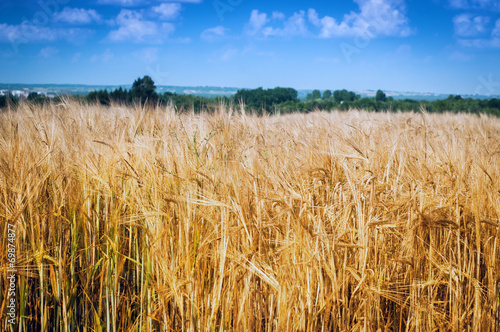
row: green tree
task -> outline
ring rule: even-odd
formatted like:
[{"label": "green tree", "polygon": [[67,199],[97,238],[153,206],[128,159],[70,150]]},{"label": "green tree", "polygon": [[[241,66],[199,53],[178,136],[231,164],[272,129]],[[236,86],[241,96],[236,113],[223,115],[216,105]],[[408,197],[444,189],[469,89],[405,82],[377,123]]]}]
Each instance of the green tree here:
[{"label": "green tree", "polygon": [[359,100],[360,98],[360,96],[351,91],[348,91],[345,89],[341,90],[335,90],[333,94],[334,98],[334,100],[336,103],[340,103],[344,101],[352,101]]},{"label": "green tree", "polygon": [[379,90],[376,92],[375,101],[379,101],[384,102],[387,100],[386,94],[381,90]]},{"label": "green tree", "polygon": [[46,101],[47,98],[42,94],[38,94],[37,92],[30,92],[27,98],[30,102],[36,103],[40,103],[40,104]]},{"label": "green tree", "polygon": [[487,103],[487,106],[491,108],[495,108],[500,109],[500,99],[492,98],[494,99],[490,99]]},{"label": "green tree", "polygon": [[339,90],[335,90],[333,94],[334,100],[336,103],[340,103],[342,100],[341,91]]},{"label": "green tree", "polygon": [[107,89],[103,90],[99,90],[97,94],[97,98],[99,102],[103,105],[109,105],[110,101],[109,99],[109,95]]},{"label": "green tree", "polygon": [[313,90],[312,93],[312,98],[313,100],[320,99],[321,99],[321,94],[319,90]]},{"label": "green tree", "polygon": [[122,87],[119,87],[119,89],[115,89],[115,90],[109,93],[109,98],[115,102],[118,102],[125,103],[129,101],[128,95],[128,91],[126,89],[122,89]]},{"label": "green tree", "polygon": [[323,100],[327,100],[331,98],[332,94],[331,90],[325,90],[323,93]]},{"label": "green tree", "polygon": [[438,100],[434,102],[435,110],[440,113],[446,110],[447,108],[447,104],[445,100]]},{"label": "green tree", "polygon": [[134,81],[132,88],[130,92],[133,99],[137,100],[141,100],[143,102],[153,102],[157,100],[157,95],[155,91],[156,87],[153,80],[147,75],[142,78],[138,78],[138,79]]},{"label": "green tree", "polygon": [[36,99],[37,99],[38,95],[38,93],[36,92],[30,92],[27,98],[28,100],[32,101]]},{"label": "green tree", "polygon": [[265,90],[261,87],[257,89],[250,90],[242,89],[237,91],[233,98],[236,104],[243,100],[245,105],[258,111],[259,112],[263,110],[271,111],[276,105],[287,102],[298,102],[298,94],[296,90],[292,88],[287,88],[277,87],[273,89],[269,89]]}]

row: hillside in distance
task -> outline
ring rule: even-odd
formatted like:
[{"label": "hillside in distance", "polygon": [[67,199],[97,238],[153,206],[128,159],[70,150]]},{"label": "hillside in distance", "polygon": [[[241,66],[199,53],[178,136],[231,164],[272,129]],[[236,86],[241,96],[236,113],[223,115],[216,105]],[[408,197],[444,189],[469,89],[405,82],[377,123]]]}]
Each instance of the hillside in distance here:
[{"label": "hillside in distance", "polygon": [[[0,90],[9,91],[14,91],[18,90],[28,92],[38,92],[46,95],[50,94],[57,95],[61,94],[86,95],[92,91],[105,90],[112,91],[119,88],[127,89],[131,89],[132,84],[118,85],[95,85],[73,84],[46,84],[0,83]],[[168,92],[179,94],[191,94],[197,96],[212,98],[222,96],[230,97],[243,87],[226,87],[204,86],[184,86],[162,85],[157,85],[156,93],[161,94]],[[428,92],[407,92],[384,90],[387,96],[396,99],[407,99],[431,101],[445,99],[450,95]],[[355,90],[351,90],[363,97],[375,97],[376,90],[367,89],[363,90]],[[488,99],[493,98],[500,98],[500,95],[460,95],[464,98]],[[305,100],[308,93],[312,93],[313,89],[297,89],[299,99]],[[253,88],[244,88],[248,90]],[[330,90],[336,90],[336,87]]]},{"label": "hillside in distance", "polygon": [[[17,90],[33,92],[39,92],[45,94],[61,94],[86,95],[90,92],[107,89],[109,92],[120,88],[127,89],[131,89],[132,84],[120,85],[94,85],[72,84],[29,84],[15,83],[17,84],[0,83],[0,90],[4,90],[13,91]],[[239,88],[227,87],[197,86],[158,86],[157,84],[156,92],[160,94],[167,92],[182,94],[191,94],[204,97],[231,96],[235,94]]]}]

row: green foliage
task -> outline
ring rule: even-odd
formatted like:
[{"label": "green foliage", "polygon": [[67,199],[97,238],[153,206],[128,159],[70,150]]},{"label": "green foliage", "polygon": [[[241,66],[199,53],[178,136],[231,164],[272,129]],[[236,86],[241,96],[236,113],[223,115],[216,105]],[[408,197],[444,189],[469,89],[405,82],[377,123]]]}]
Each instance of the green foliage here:
[{"label": "green foliage", "polygon": [[[277,110],[282,113],[297,112],[309,112],[317,110],[348,110],[352,108],[373,111],[410,111],[417,112],[423,107],[429,112],[443,112],[450,111],[455,112],[484,113],[500,116],[500,100],[495,98],[487,100],[464,98],[459,95],[451,95],[446,99],[434,101],[418,101],[411,99],[404,99],[396,100],[392,97],[387,97],[383,90],[378,90],[374,97],[363,97],[347,89],[333,91],[329,90],[324,91],[322,97],[319,90],[315,90],[306,96],[306,101],[299,101],[297,91],[292,88],[279,87],[272,89],[241,89],[232,97],[207,98],[198,96],[167,92],[159,96],[155,91],[155,86],[153,81],[148,75],[135,81],[130,91],[120,88],[112,91],[102,90],[89,93],[86,97],[87,101],[108,105],[112,102],[119,103],[129,103],[133,102],[169,104],[173,104],[177,110],[187,109],[196,112],[204,110],[210,111],[221,103],[244,104],[249,110],[253,110],[260,114]],[[0,96],[0,107],[5,107],[9,102],[13,105],[17,101],[11,97]],[[37,100],[45,96],[36,96],[32,93],[28,96],[29,100]]]},{"label": "green foliage", "polygon": [[386,95],[382,90],[378,90],[376,93],[375,100],[376,101],[384,102],[388,100],[387,99]]},{"label": "green foliage", "polygon": [[494,99],[490,99],[487,103],[487,106],[490,108],[496,108],[500,110],[500,99],[492,98]]},{"label": "green foliage", "polygon": [[86,99],[91,102],[97,102],[103,105],[110,105],[111,102],[120,103],[140,102],[143,103],[156,103],[158,100],[158,96],[155,91],[156,87],[153,80],[149,76],[145,76],[142,78],[135,80],[130,91],[122,88],[116,89],[110,92],[106,89],[97,91],[92,91],[87,95]]},{"label": "green foliage", "polygon": [[37,104],[42,104],[47,101],[50,100],[49,98],[42,94],[38,94],[37,92],[32,92],[28,95],[27,99],[31,102]]},{"label": "green foliage", "polygon": [[111,100],[108,92],[106,88],[105,90],[94,91],[90,92],[87,96],[87,100],[93,102],[97,102],[103,105],[109,105]]},{"label": "green foliage", "polygon": [[260,87],[257,89],[249,90],[243,89],[237,91],[233,98],[236,103],[243,101],[245,105],[252,109],[255,109],[259,114],[263,110],[268,111],[272,111],[275,106],[289,101],[298,102],[298,94],[296,90],[291,88],[287,88],[277,87],[273,89],[269,89],[265,90]]},{"label": "green foliage", "polygon": [[181,94],[166,92],[163,95],[159,96],[159,101],[164,104],[172,103],[177,110],[181,110],[185,109],[192,110],[195,112],[199,112],[204,109],[206,110],[210,110],[215,107],[221,103],[228,103],[234,101],[226,97],[208,98],[192,95]]},{"label": "green foliage", "polygon": [[38,93],[36,92],[30,92],[27,98],[27,99],[31,101],[36,99],[38,97]]},{"label": "green foliage", "polygon": [[131,100],[131,96],[129,92],[125,89],[122,89],[122,87],[118,88],[120,89],[116,89],[109,93],[109,99],[113,101],[120,102],[124,102],[129,101]]},{"label": "green foliage", "polygon": [[354,101],[360,99],[360,96],[356,94],[353,92],[342,89],[344,90],[335,90],[333,94],[334,98],[334,101],[337,103],[341,103],[347,101]]},{"label": "green foliage", "polygon": [[317,99],[321,99],[321,94],[319,90],[313,90],[312,94],[312,98],[313,100]]},{"label": "green foliage", "polygon": [[147,75],[142,78],[138,78],[133,84],[132,88],[130,92],[133,100],[137,100],[143,102],[155,102],[158,96],[155,91],[156,87],[153,80]]},{"label": "green foliage", "polygon": [[4,108],[10,105],[11,106],[16,106],[19,102],[20,98],[16,97],[9,93],[8,95],[4,96],[0,96],[0,108]]}]

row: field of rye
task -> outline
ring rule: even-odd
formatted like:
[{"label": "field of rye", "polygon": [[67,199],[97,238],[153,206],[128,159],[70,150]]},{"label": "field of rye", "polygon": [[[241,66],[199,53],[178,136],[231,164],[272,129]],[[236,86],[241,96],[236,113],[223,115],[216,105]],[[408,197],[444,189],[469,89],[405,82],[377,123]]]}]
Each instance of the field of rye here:
[{"label": "field of rye", "polygon": [[[171,107],[91,106],[68,101],[57,105],[34,106],[27,103],[0,114],[0,254],[2,273],[0,284],[0,330],[11,331],[495,331],[500,331],[500,119],[486,116],[418,113],[321,112],[257,117],[225,104],[210,113],[178,113]],[[15,269],[15,296],[9,296],[10,281],[6,272]],[[9,265],[9,243],[15,247],[15,265]],[[10,320],[8,306],[12,298],[16,301]]]}]

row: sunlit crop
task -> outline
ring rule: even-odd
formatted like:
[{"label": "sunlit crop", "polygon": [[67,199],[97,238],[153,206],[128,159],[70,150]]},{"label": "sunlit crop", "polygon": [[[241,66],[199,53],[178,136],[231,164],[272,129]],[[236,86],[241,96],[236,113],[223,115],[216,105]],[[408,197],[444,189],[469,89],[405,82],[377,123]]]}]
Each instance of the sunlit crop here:
[{"label": "sunlit crop", "polygon": [[[244,113],[240,108],[222,105],[212,113],[178,113],[171,107],[103,107],[69,102],[56,105],[34,106],[26,103],[0,114],[0,215],[2,268],[7,271],[8,224],[16,224],[17,322],[22,331],[446,331],[496,331],[500,329],[500,118],[461,114],[339,112],[258,116]],[[8,281],[4,275],[0,284],[2,329],[10,330],[6,314]]]}]

